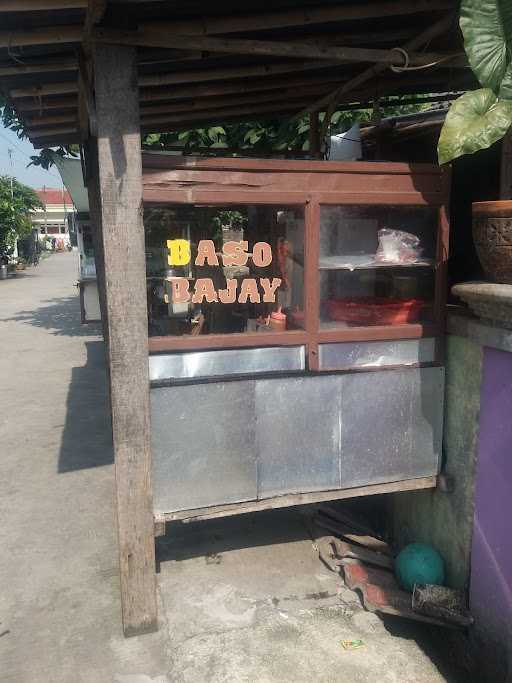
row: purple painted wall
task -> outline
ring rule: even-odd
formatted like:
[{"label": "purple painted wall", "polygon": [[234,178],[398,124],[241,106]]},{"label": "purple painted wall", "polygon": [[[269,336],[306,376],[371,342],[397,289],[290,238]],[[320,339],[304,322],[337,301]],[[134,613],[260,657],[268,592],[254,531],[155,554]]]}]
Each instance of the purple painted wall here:
[{"label": "purple painted wall", "polygon": [[483,361],[478,454],[475,497],[475,518],[471,565],[470,605],[478,626],[482,627],[502,644],[512,643],[512,354],[485,347]]}]

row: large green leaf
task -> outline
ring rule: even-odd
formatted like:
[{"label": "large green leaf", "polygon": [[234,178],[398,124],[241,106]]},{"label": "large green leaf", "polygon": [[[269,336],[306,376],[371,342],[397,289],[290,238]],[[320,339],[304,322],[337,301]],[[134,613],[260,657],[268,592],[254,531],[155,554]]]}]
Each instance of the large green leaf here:
[{"label": "large green leaf", "polygon": [[505,135],[512,124],[512,102],[498,99],[491,89],[486,88],[465,93],[452,104],[446,118],[438,143],[438,158],[441,165],[457,157],[487,148]]},{"label": "large green leaf", "polygon": [[489,88],[502,97],[512,98],[512,72],[511,61],[512,39],[512,0],[462,0],[460,14],[460,25],[464,38],[464,46],[471,67],[482,86]]}]

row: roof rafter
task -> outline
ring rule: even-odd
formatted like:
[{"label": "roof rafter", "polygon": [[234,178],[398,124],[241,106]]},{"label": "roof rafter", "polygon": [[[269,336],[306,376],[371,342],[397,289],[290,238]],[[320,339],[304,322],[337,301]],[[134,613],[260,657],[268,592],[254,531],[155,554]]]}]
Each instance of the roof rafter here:
[{"label": "roof rafter", "polygon": [[[395,50],[341,46],[306,42],[286,41],[268,41],[210,37],[181,35],[171,33],[167,25],[157,29],[144,29],[137,31],[122,31],[105,28],[94,29],[93,36],[96,42],[149,47],[175,47],[183,49],[189,46],[199,49],[215,52],[287,57],[297,57],[319,59],[329,59],[341,62],[371,62],[389,65],[403,65],[404,56]],[[425,53],[408,52],[410,66],[427,65],[438,61],[449,62],[451,66],[467,68],[468,64],[463,52],[453,54]]]}]

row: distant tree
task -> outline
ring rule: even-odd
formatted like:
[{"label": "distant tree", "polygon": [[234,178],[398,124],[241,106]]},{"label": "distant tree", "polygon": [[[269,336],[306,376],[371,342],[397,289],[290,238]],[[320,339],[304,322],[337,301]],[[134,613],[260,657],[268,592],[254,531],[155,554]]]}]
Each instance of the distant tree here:
[{"label": "distant tree", "polygon": [[0,252],[11,252],[17,239],[28,236],[32,230],[31,213],[35,208],[43,208],[43,205],[33,189],[8,176],[0,176]]}]

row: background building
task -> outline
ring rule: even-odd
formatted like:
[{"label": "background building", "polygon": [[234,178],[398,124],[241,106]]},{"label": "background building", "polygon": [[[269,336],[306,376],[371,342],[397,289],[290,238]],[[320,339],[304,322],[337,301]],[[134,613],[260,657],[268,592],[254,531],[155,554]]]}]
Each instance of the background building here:
[{"label": "background building", "polygon": [[37,195],[44,205],[44,209],[36,209],[33,214],[33,226],[38,229],[40,235],[48,235],[63,239],[67,242],[70,240],[69,232],[73,230],[74,214],[75,211],[71,197],[68,191],[64,189],[43,188],[36,190]]}]

